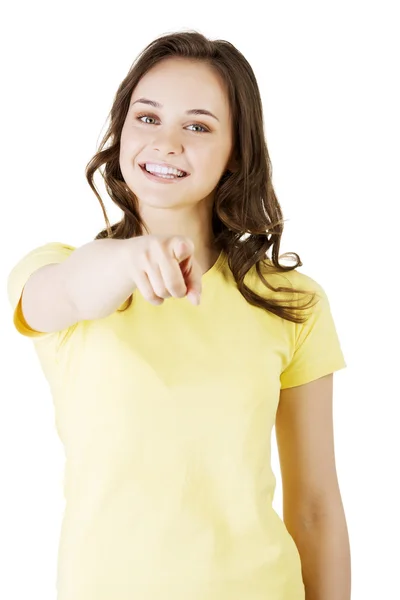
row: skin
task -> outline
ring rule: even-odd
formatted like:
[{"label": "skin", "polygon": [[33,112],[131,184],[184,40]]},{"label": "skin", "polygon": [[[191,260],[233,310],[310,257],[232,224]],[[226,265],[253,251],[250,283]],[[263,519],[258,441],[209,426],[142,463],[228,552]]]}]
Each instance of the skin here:
[{"label": "skin", "polygon": [[333,406],[333,373],[299,386],[281,390],[275,425],[282,477],[283,505],[284,521],[297,546],[301,559],[306,600],[350,600],[351,586],[351,562],[349,538],[345,514],[337,476],[334,445]]},{"label": "skin", "polygon": [[[231,114],[228,98],[222,81],[209,65],[188,59],[168,58],[155,66],[141,79],[131,96],[130,105],[121,135],[120,166],[125,182],[138,198],[140,212],[152,235],[181,235],[190,237],[194,243],[195,249],[194,255],[204,273],[216,262],[218,253],[214,247],[211,220],[215,189],[226,168],[234,168],[230,159],[233,145]],[[165,185],[148,180],[138,165],[144,162],[166,162],[191,174],[175,184]],[[210,110],[219,120],[207,115],[186,115],[186,111],[197,108]],[[142,97],[161,103],[162,109],[143,103],[133,103]]]}]

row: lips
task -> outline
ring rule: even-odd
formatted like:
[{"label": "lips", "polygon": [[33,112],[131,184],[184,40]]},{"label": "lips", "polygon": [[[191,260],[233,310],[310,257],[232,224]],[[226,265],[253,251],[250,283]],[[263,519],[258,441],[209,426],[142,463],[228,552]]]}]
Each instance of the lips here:
[{"label": "lips", "polygon": [[180,171],[185,174],[184,175],[180,177],[183,178],[189,175],[190,174],[181,168],[175,165],[164,163],[160,163],[156,161],[153,162],[149,160],[142,163],[139,163],[139,165],[142,169],[146,170],[145,167],[146,164],[153,164],[162,167],[171,168],[176,169]]},{"label": "lips", "polygon": [[147,171],[144,167],[140,167],[144,176],[145,177],[156,184],[169,185],[178,185],[181,181],[187,177],[185,176],[176,176],[164,177]]}]

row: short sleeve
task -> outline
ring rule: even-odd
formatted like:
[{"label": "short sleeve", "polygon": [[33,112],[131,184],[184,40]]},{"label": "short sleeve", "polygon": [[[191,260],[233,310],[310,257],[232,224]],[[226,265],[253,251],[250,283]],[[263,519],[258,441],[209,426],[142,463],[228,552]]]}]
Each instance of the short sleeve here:
[{"label": "short sleeve", "polygon": [[[312,291],[316,291],[318,302],[314,299],[312,308],[306,309],[305,313],[309,319],[303,324],[295,323],[294,349],[289,363],[282,372],[280,377],[281,389],[288,388],[304,384],[339,370],[347,367],[341,347],[331,310],[329,300],[325,291],[319,284],[310,278],[305,276],[305,280],[313,282]],[[303,297],[307,300],[306,296],[300,295],[300,306],[304,302]],[[310,287],[305,287],[300,284],[298,289],[310,289]]]},{"label": "short sleeve", "polygon": [[7,289],[9,301],[13,310],[13,323],[18,332],[27,337],[34,338],[45,338],[53,335],[53,332],[40,332],[30,328],[24,318],[21,301],[23,289],[30,276],[38,269],[48,264],[56,263],[60,263],[68,257],[76,248],[67,244],[56,242],[51,242],[34,249],[20,259],[14,266],[9,274],[7,282]]}]

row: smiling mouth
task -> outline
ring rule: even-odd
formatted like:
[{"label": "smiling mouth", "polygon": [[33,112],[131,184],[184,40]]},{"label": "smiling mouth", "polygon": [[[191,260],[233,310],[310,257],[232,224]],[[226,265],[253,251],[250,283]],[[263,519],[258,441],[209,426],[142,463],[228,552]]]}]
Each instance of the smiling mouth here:
[{"label": "smiling mouth", "polygon": [[[184,174],[182,175],[174,175],[170,173],[165,173],[148,171],[145,167],[145,164],[139,164],[139,166],[146,174],[151,175],[155,177],[160,176],[162,176],[158,178],[165,179],[181,179],[185,178],[190,174],[183,171],[180,171]],[[169,175],[169,177],[161,177],[164,175]]]}]

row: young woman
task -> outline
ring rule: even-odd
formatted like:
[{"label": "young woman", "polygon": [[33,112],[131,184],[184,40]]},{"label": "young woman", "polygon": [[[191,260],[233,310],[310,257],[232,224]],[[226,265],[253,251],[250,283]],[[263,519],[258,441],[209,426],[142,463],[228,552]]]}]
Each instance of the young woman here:
[{"label": "young woman", "polygon": [[[282,213],[271,182],[271,168],[263,130],[262,103],[253,70],[241,53],[228,41],[210,41],[198,32],[180,32],[155,39],[139,56],[117,90],[106,135],[86,170],[87,178],[102,207],[107,227],[81,248],[53,241],[34,249],[16,264],[9,275],[8,288],[17,331],[32,339],[53,394],[58,432],[66,453],[65,487],[66,507],[60,538],[57,586],[59,600],[344,600],[350,598],[350,556],[346,523],[335,467],[332,415],[333,372],[346,367],[326,293],[316,281],[296,270],[302,264],[298,255],[295,266],[282,266],[278,259],[283,226]],[[276,480],[271,468],[271,433],[275,424],[283,486],[283,522],[272,507]],[[92,178],[102,165],[107,192],[122,211],[122,219],[111,227]]]}]

